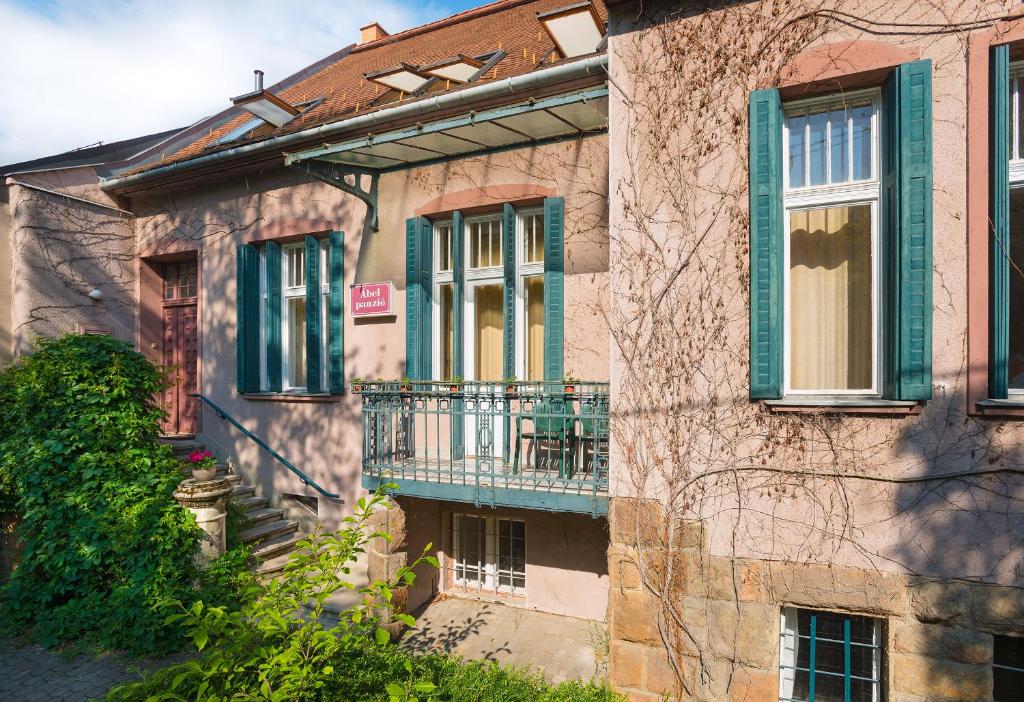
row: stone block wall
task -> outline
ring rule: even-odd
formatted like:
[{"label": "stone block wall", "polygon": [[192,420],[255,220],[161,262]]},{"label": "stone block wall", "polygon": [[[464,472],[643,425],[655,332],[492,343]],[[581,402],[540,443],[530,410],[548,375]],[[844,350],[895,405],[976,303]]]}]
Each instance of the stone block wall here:
[{"label": "stone block wall", "polygon": [[972,701],[992,700],[993,634],[1024,635],[1024,591],[1015,588],[927,579],[848,567],[731,558],[709,554],[702,524],[667,519],[657,502],[617,498],[611,501],[609,561],[611,584],[608,611],[610,651],[609,682],[635,702],[662,700],[729,701],[778,700],[780,609],[787,606],[852,613],[884,619],[883,635],[885,699],[889,702]]}]

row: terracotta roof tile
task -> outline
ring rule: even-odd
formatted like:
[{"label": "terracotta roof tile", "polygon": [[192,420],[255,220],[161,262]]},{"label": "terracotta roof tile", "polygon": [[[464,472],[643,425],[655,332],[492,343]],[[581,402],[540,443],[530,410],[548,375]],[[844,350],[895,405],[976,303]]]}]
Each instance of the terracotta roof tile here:
[{"label": "terracotta roof tile", "polygon": [[[473,85],[527,73],[538,68],[538,64],[554,45],[536,17],[537,13],[568,6],[573,0],[499,0],[493,3],[355,47],[342,58],[280,92],[281,97],[293,104],[323,97],[322,103],[280,128],[264,132],[248,141],[256,141],[330,122],[396,103],[372,105],[372,101],[387,92],[385,88],[364,78],[364,74],[404,63],[421,66],[457,55],[479,56],[502,49],[508,54],[485,76]],[[137,170],[142,170],[236,146],[244,140],[216,146],[217,140],[252,117],[246,112],[214,129],[168,157]],[[594,0],[601,18],[607,19],[607,10],[603,0]],[[461,86],[451,85],[451,90],[458,90]]]}]

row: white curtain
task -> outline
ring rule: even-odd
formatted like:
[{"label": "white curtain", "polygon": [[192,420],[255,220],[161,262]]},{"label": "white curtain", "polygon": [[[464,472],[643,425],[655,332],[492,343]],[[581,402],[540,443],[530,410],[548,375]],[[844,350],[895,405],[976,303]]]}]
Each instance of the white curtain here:
[{"label": "white curtain", "polygon": [[872,388],[872,308],[871,205],[857,205],[791,212],[790,218],[790,383],[794,390],[857,390]]}]

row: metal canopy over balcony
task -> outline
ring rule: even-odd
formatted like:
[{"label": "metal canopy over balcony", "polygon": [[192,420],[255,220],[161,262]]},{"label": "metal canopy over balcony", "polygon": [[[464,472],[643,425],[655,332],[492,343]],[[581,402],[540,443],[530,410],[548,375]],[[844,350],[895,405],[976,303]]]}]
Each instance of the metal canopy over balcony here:
[{"label": "metal canopy over balcony", "polygon": [[606,515],[608,500],[608,387],[606,383],[462,383],[452,386],[435,382],[390,383],[378,381],[355,388],[362,395],[362,486],[372,490],[383,484],[395,484],[399,495],[470,503],[480,506],[500,506]]},{"label": "metal canopy over balcony", "polygon": [[[603,85],[573,92],[520,102],[429,122],[293,153],[285,154],[285,164],[362,199],[370,207],[371,225],[376,231],[376,180],[381,173],[528,145],[533,145],[608,130],[608,87]],[[369,188],[362,185],[367,175],[370,179]]]}]

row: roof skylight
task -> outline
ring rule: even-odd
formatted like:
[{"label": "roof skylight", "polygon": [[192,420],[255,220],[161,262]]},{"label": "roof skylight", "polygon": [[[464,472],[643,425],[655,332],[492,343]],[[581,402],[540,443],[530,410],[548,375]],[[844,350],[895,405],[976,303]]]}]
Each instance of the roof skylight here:
[{"label": "roof skylight", "polygon": [[283,99],[263,88],[263,72],[258,69],[254,71],[255,77],[255,91],[232,98],[233,104],[242,108],[264,121],[277,127],[284,125],[300,113],[298,109]]},{"label": "roof skylight", "polygon": [[461,54],[454,57],[421,67],[421,72],[446,80],[463,83],[467,83],[483,66],[483,62]]},{"label": "roof skylight", "polygon": [[570,58],[595,53],[604,36],[604,28],[594,4],[589,1],[542,13],[538,13],[537,17],[564,58]]},{"label": "roof skylight", "polygon": [[400,64],[396,66],[365,74],[365,78],[386,87],[406,93],[413,93],[428,82],[429,78],[420,75],[415,67],[407,64]]},{"label": "roof skylight", "polygon": [[262,118],[253,118],[244,122],[240,125],[223,135],[217,140],[216,144],[219,145],[231,142],[241,138],[251,131],[266,123]]}]

